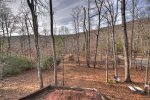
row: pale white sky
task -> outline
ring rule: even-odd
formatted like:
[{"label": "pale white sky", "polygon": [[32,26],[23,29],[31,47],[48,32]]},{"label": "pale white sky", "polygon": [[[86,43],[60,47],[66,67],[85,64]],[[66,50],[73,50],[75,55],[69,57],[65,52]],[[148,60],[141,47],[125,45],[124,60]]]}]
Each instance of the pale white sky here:
[{"label": "pale white sky", "polygon": [[[64,26],[64,25],[70,28],[72,28],[71,24],[72,22],[72,17],[71,15],[72,9],[78,6],[86,5],[85,4],[86,0],[53,0],[54,16],[54,20],[55,22],[57,27]],[[9,4],[9,5],[12,9],[13,13],[16,15],[18,12],[19,6],[20,8],[21,0],[12,0],[15,1]],[[46,24],[49,28],[49,17],[48,13],[46,17],[45,15],[43,19],[43,17],[41,18],[40,16],[39,20],[40,18],[39,24],[41,25]],[[21,1],[25,1],[27,0],[23,0]]]},{"label": "pale white sky", "polygon": [[[71,12],[74,7],[80,6],[84,5],[86,0],[53,0],[53,4],[54,12],[55,12],[54,14],[56,23],[59,24],[67,24],[69,23],[68,20],[71,19]],[[17,14],[20,4],[21,0],[13,0],[15,1],[8,5],[13,9],[11,10],[15,13],[13,14]],[[22,0],[25,1],[27,0]]]},{"label": "pale white sky", "polygon": [[[72,9],[78,6],[86,6],[87,4],[86,5],[87,0],[53,0],[54,15],[54,19],[57,27],[61,26],[65,26],[64,25],[71,29],[72,27],[72,17],[71,15]],[[9,6],[11,7],[14,14],[17,14],[18,10],[20,6],[21,0],[11,0],[15,2],[10,3]],[[47,16],[41,18],[40,16],[39,21],[40,26],[44,24],[48,24],[47,25],[49,29],[49,14],[47,14]],[[143,4],[142,0],[139,1],[141,2],[139,6],[143,6],[142,2]],[[27,0],[23,0],[21,1],[25,1]],[[50,0],[46,0],[48,1]]]}]

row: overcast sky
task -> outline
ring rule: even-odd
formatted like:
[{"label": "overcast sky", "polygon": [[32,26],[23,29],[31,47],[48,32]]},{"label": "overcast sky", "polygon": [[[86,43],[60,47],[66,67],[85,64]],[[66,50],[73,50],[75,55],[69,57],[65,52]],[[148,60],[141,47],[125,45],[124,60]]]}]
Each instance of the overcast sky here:
[{"label": "overcast sky", "polygon": [[[71,12],[74,7],[80,6],[84,5],[86,0],[53,0],[54,16],[55,19],[54,19],[57,25],[61,26],[62,25],[68,25],[70,23],[71,19]],[[11,3],[10,6],[11,7],[13,12],[15,13],[13,14],[17,14],[20,4],[21,0],[15,0],[15,2]],[[48,19],[49,20],[47,15],[47,18],[43,19],[42,18],[42,23],[47,23]]]},{"label": "overcast sky", "polygon": [[[69,27],[67,28],[71,28],[72,27],[71,25],[72,21],[72,17],[71,15],[72,9],[78,6],[86,6],[87,4],[86,5],[87,0],[53,0],[54,16],[54,20],[56,24],[56,27],[64,26],[64,25]],[[21,0],[13,0],[16,1],[12,3],[11,2],[9,6],[11,7],[14,14],[17,14],[18,10],[19,9]],[[43,18],[39,18],[39,22],[40,26],[44,24],[47,24],[48,28],[49,26],[49,15],[48,15]],[[142,1],[143,0],[140,0],[141,4],[140,2],[140,6],[143,6]],[[22,0],[25,1],[27,0]]]},{"label": "overcast sky", "polygon": [[61,23],[66,24],[68,24],[68,20],[72,19],[71,18],[71,12],[73,8],[79,6],[84,5],[84,1],[86,0],[53,0],[54,2],[53,1],[55,14],[55,19],[58,24],[63,24]]}]

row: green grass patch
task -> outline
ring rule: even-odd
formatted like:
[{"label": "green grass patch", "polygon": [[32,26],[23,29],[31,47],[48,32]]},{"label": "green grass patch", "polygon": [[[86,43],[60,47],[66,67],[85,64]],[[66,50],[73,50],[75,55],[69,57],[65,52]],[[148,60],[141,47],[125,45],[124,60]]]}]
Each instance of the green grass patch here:
[{"label": "green grass patch", "polygon": [[4,59],[4,64],[5,62],[3,69],[4,67],[3,72],[3,74],[6,75],[14,75],[19,74],[27,70],[30,70],[34,65],[33,61],[30,60],[24,57],[16,56],[10,56],[12,57],[8,57]]}]

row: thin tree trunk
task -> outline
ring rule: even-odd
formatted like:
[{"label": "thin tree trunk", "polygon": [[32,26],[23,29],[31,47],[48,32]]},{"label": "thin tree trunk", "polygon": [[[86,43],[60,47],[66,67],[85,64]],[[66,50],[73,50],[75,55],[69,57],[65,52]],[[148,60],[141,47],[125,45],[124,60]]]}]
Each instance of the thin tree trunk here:
[{"label": "thin tree trunk", "polygon": [[63,70],[62,77],[63,75],[63,87],[65,85],[64,72],[64,55],[63,53],[62,58]]},{"label": "thin tree trunk", "polygon": [[[1,53],[0,54],[3,61],[4,57],[3,59],[4,56],[4,52],[5,54],[4,49],[4,47],[5,43],[4,45],[5,41],[5,34],[4,23],[3,22],[1,23],[2,27],[2,32],[3,32],[1,44]],[[1,73],[0,77],[1,81],[3,78],[3,74],[4,66],[2,60],[1,62],[1,66],[0,64],[1,69]]]},{"label": "thin tree trunk", "polygon": [[99,8],[97,1],[98,0],[95,0],[96,8],[97,6],[98,16],[98,21],[99,19],[98,24],[98,33],[96,35],[96,48],[94,60],[94,68],[95,68],[97,60],[97,55],[98,47],[98,43],[100,31],[101,21],[101,13],[103,2],[102,0]]},{"label": "thin tree trunk", "polygon": [[28,0],[27,1],[28,5],[31,11],[32,17],[33,26],[34,34],[35,38],[34,36],[35,43],[36,53],[36,62],[38,73],[39,82],[40,88],[43,88],[43,81],[42,72],[40,64],[40,52],[39,48],[40,50],[39,45],[39,40],[38,42],[39,39],[38,26],[37,11],[36,12],[37,1],[31,0],[32,1]]},{"label": "thin tree trunk", "polygon": [[135,4],[135,0],[132,0],[132,8],[133,6],[132,11],[132,19],[133,17],[132,24],[132,31],[131,38],[130,43],[131,41],[130,45],[131,43],[130,48],[130,69],[132,66],[132,50],[133,52],[132,48],[133,50],[133,46],[134,32],[134,14]]},{"label": "thin tree trunk", "polygon": [[49,0],[50,12],[50,18],[51,24],[50,22],[51,28],[50,27],[51,31],[52,43],[53,52],[53,56],[54,70],[54,81],[56,87],[58,85],[57,78],[57,67],[56,58],[56,54],[55,41],[53,30],[53,13],[52,4],[52,0]]},{"label": "thin tree trunk", "polygon": [[109,25],[108,23],[108,27],[107,40],[107,45],[106,58],[106,82],[108,82],[108,60],[109,48]]},{"label": "thin tree trunk", "polygon": [[77,24],[76,22],[77,28],[77,34],[76,32],[77,36],[77,54],[78,58],[77,56],[79,68],[80,66],[80,52],[79,39],[79,15],[77,15]]},{"label": "thin tree trunk", "polygon": [[10,46],[10,39],[8,27],[7,18],[5,22],[7,37],[7,43],[8,41],[7,45],[8,43],[7,52],[7,57],[11,55],[10,48],[11,44]]},{"label": "thin tree trunk", "polygon": [[62,73],[63,79],[63,87],[65,85],[65,81],[64,70],[65,72],[64,65],[65,61],[64,61],[65,49],[65,45],[64,36],[62,40],[63,44],[63,51],[62,58],[63,70],[63,75]]},{"label": "thin tree trunk", "polygon": [[[94,59],[94,68],[96,68],[97,60],[97,56],[98,46],[99,34],[97,34],[96,37],[96,49]],[[98,28],[98,30],[99,30],[99,29]]]},{"label": "thin tree trunk", "polygon": [[90,67],[90,31],[91,27],[90,24],[91,24],[90,19],[90,0],[88,0],[88,28],[87,41],[87,66]]},{"label": "thin tree trunk", "polygon": [[87,54],[86,56],[87,52],[86,54],[87,51],[86,49],[87,47],[87,42],[86,44],[87,36],[86,32],[87,34],[86,29],[86,11],[85,6],[83,9],[84,13],[83,26],[84,37],[85,41],[84,46],[84,52],[85,50],[84,54],[85,52],[85,56],[87,59]]},{"label": "thin tree trunk", "polygon": [[23,45],[22,36],[20,36],[20,44],[21,50],[20,57],[23,53]]},{"label": "thin tree trunk", "polygon": [[126,9],[125,4],[125,0],[122,0],[121,2],[121,6],[122,20],[122,26],[124,34],[124,53],[125,67],[125,82],[131,82],[130,74],[129,61],[129,52],[128,49],[129,51],[128,46],[128,40],[127,31],[126,24],[126,20],[125,7]]},{"label": "thin tree trunk", "polygon": [[[115,28],[114,24],[113,24],[112,28],[113,27],[112,37],[113,41],[113,52],[114,62],[115,76],[118,76],[117,65],[117,50],[116,45],[115,32]],[[111,23],[114,23],[114,20],[113,22]]]},{"label": "thin tree trunk", "polygon": [[1,56],[0,61],[0,80],[4,79],[3,78],[3,71],[2,58],[3,58],[2,55],[2,48],[3,50],[2,45],[2,38],[0,36],[0,58]]},{"label": "thin tree trunk", "polygon": [[[148,81],[149,77],[147,76],[149,76],[149,72],[150,62],[150,46],[149,44],[148,52],[146,53],[148,53],[147,57],[148,63],[146,68],[145,79],[145,85],[148,85]],[[150,44],[150,39],[149,42]]]},{"label": "thin tree trunk", "polygon": [[[1,50],[2,48],[1,53],[1,57],[2,59],[3,60],[5,55],[5,49],[4,51],[5,47],[5,42],[6,38],[5,37],[5,33],[4,22],[1,23],[2,27],[2,34],[3,32],[2,36],[2,40],[1,43],[2,41],[1,45],[2,43],[1,47],[2,45]],[[2,61],[1,62],[2,65],[0,66],[1,68],[1,74],[0,79],[3,79],[4,74],[3,76],[4,70],[4,62]]]},{"label": "thin tree trunk", "polygon": [[21,51],[20,57],[22,55],[24,55],[24,39],[23,35],[24,35],[24,31],[23,26],[24,28],[23,23],[22,21],[21,33],[22,32],[23,33],[20,37],[20,41]]},{"label": "thin tree trunk", "polygon": [[83,26],[85,37],[85,53],[87,66],[89,67],[88,64],[89,66],[88,55],[88,32],[86,30],[86,8],[84,6],[84,21]]},{"label": "thin tree trunk", "polygon": [[27,32],[28,39],[28,43],[29,53],[30,59],[31,57],[31,43],[29,30],[27,20],[27,15],[25,15],[25,24]]}]

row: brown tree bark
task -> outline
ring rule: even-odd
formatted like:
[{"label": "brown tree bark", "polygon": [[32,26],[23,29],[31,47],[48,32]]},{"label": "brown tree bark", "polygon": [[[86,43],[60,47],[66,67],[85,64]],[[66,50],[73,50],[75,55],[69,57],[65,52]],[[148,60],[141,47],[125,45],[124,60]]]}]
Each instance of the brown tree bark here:
[{"label": "brown tree bark", "polygon": [[[113,67],[115,70],[115,76],[118,76],[117,63],[117,49],[116,44],[115,31],[115,27],[117,19],[118,13],[118,2],[120,1],[117,0],[116,4],[115,6],[113,2],[110,1],[112,0],[107,0],[105,4],[104,2],[104,5],[108,11],[110,15],[112,28],[112,46],[113,56],[114,60],[113,58],[114,62],[114,66]],[[114,9],[114,5],[116,8],[117,9]]]},{"label": "brown tree bark", "polygon": [[128,47],[129,49],[128,40],[127,30],[126,23],[126,16],[125,9],[126,9],[125,5],[126,7],[125,0],[122,0],[121,3],[121,7],[122,21],[122,25],[124,36],[124,53],[125,67],[125,82],[128,82],[126,83],[131,82],[130,73],[129,60],[129,51]]},{"label": "brown tree bark", "polygon": [[[85,7],[83,8],[84,12],[84,16],[83,29],[85,37],[85,53],[86,61],[87,65],[89,65],[88,62],[89,64],[88,57],[88,33],[86,27],[86,8]],[[89,67],[90,66],[88,66],[88,67]]]},{"label": "brown tree bark", "polygon": [[91,21],[90,16],[90,0],[88,0],[88,28],[87,41],[87,66],[90,67],[90,36],[91,26],[91,22],[90,19]]},{"label": "brown tree bark", "polygon": [[43,88],[43,81],[42,72],[40,64],[40,52],[39,48],[40,50],[39,45],[39,41],[37,40],[39,40],[38,25],[37,12],[36,8],[37,4],[37,0],[27,0],[28,5],[31,11],[32,17],[33,26],[34,36],[35,43],[36,53],[36,62],[38,73],[39,82],[40,88]]},{"label": "brown tree bark", "polygon": [[96,66],[97,60],[97,56],[98,46],[98,42],[100,33],[101,21],[101,14],[103,2],[103,1],[104,0],[100,1],[100,7],[98,4],[97,0],[95,0],[95,2],[98,14],[98,31],[96,35],[96,49],[94,59],[94,69]]},{"label": "brown tree bark", "polygon": [[53,56],[54,70],[54,83],[56,87],[58,85],[57,76],[57,65],[56,60],[57,62],[56,57],[56,51],[55,42],[54,33],[53,28],[54,30],[53,23],[53,13],[52,0],[49,0],[50,14],[50,20],[51,24],[50,22],[51,28],[50,26],[51,31],[52,43],[53,52]]}]

